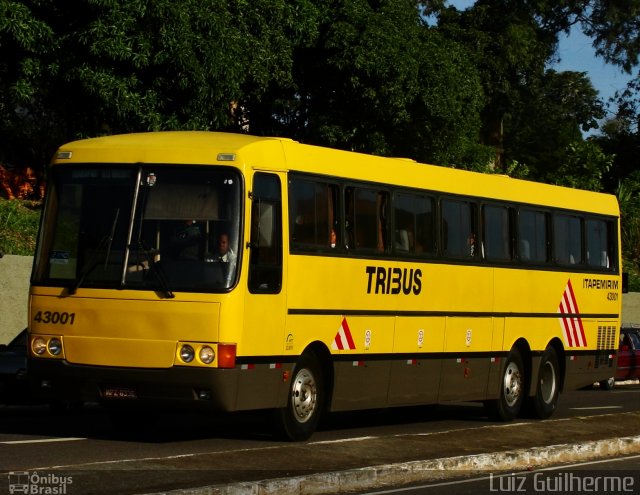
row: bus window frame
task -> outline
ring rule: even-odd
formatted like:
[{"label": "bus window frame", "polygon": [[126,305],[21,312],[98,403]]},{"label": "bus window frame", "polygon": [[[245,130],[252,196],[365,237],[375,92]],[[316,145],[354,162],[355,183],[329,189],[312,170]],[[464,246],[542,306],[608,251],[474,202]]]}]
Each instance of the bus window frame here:
[{"label": "bus window frame", "polygon": [[[302,249],[291,242],[291,232],[289,240],[289,253],[325,256],[338,256],[354,258],[386,259],[403,262],[467,264],[481,266],[493,266],[497,268],[600,273],[618,274],[617,260],[613,259],[607,268],[590,265],[586,263],[586,220],[591,219],[604,221],[608,228],[609,254],[617,252],[618,225],[615,217],[568,209],[534,204],[500,200],[478,196],[445,193],[429,189],[382,184],[366,181],[358,181],[326,175],[303,172],[291,172],[289,177],[336,187],[339,191],[337,209],[337,229],[338,243],[335,248]],[[349,245],[349,234],[347,194],[350,189],[362,189],[386,193],[388,200],[387,211],[385,251],[368,248],[355,249]],[[398,227],[395,210],[397,197],[402,195],[422,197],[432,201],[433,217],[434,252],[407,252],[395,247],[395,233]],[[459,256],[449,255],[444,252],[443,205],[446,201],[466,203],[471,209],[470,217],[478,248],[475,256]],[[485,241],[484,210],[486,206],[505,208],[508,213],[511,258],[506,260],[487,257],[484,247]],[[578,218],[581,223],[581,249],[582,263],[562,264],[555,259],[555,245],[554,218],[560,215]],[[545,236],[544,243],[545,261],[524,259],[520,242],[523,236],[521,230],[521,218],[523,211],[543,215]]]},{"label": "bus window frame", "polygon": [[[287,179],[288,184],[287,199],[287,207],[289,219],[289,250],[290,254],[311,254],[315,253],[324,255],[344,253],[343,211],[342,204],[342,184],[337,180],[327,176],[322,176],[300,173],[290,173]],[[295,181],[300,181],[310,183],[315,186],[320,185],[325,186],[330,193],[335,195],[333,198],[333,224],[327,233],[327,242],[323,244],[317,243],[298,242],[294,237],[294,226],[296,219],[294,218],[297,211],[292,211],[292,192],[296,189],[291,185]],[[336,243],[332,247],[330,234],[332,228],[336,235]],[[329,218],[328,224],[332,223]]]}]

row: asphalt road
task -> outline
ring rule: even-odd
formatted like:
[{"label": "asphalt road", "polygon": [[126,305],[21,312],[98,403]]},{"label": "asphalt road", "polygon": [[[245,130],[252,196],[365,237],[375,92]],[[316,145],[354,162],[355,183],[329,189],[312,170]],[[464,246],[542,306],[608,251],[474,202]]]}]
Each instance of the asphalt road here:
[{"label": "asphalt road", "polygon": [[[584,445],[591,445],[587,456],[600,457],[609,453],[610,445],[593,443],[628,437],[638,437],[638,441],[623,440],[622,444],[640,448],[640,385],[617,387],[609,393],[595,389],[562,394],[555,416],[546,421],[520,420],[510,423],[494,423],[487,419],[482,408],[474,404],[459,404],[330,415],[310,441],[294,444],[275,441],[262,415],[244,414],[214,416],[164,415],[144,425],[134,433],[119,432],[100,408],[89,406],[71,413],[54,415],[45,407],[0,407],[0,494],[9,492],[9,485],[22,486],[28,476],[28,482],[46,488],[64,488],[67,494],[155,493],[182,488],[217,486],[222,487],[209,493],[298,493],[302,483],[308,493],[319,493],[322,486],[328,487],[326,493],[345,491],[356,486],[371,488],[382,483],[402,484],[416,481],[415,474],[422,469],[439,478],[455,464],[442,464],[441,459],[455,459],[463,475],[481,468],[474,464],[464,464],[469,458],[476,462],[484,455],[496,452],[515,451],[506,458],[517,459],[526,468],[533,468],[542,456],[556,456],[549,459],[552,463],[573,459],[563,450],[552,446],[572,445],[571,455],[585,455]],[[495,458],[486,458],[484,470],[499,467]],[[517,457],[518,453],[536,452],[538,457]],[[278,480],[257,485],[259,480]],[[364,478],[364,484],[352,483]]]}]

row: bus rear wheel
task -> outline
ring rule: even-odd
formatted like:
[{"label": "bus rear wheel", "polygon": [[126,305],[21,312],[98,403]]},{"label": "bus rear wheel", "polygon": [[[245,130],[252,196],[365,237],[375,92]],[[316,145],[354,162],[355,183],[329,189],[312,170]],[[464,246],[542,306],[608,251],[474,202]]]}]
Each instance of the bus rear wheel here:
[{"label": "bus rear wheel", "polygon": [[607,379],[599,382],[600,388],[607,391],[612,390],[615,386],[615,377],[611,377]]},{"label": "bus rear wheel", "polygon": [[308,352],[302,354],[294,367],[290,383],[287,403],[286,407],[275,410],[275,423],[278,433],[285,439],[295,441],[302,441],[308,439],[316,429],[324,402],[324,387],[322,374],[317,359],[313,353]]},{"label": "bus rear wheel", "polygon": [[508,355],[505,364],[501,377],[499,397],[495,400],[487,401],[485,405],[490,418],[499,421],[510,421],[516,417],[519,413],[523,402],[525,391],[525,384],[524,367],[521,355],[517,348],[513,348]]},{"label": "bus rear wheel", "polygon": [[559,385],[560,381],[558,372],[559,368],[557,353],[553,347],[547,347],[542,356],[538,376],[535,395],[527,399],[527,408],[530,415],[535,418],[544,419],[550,417],[555,410],[557,403],[559,392]]}]

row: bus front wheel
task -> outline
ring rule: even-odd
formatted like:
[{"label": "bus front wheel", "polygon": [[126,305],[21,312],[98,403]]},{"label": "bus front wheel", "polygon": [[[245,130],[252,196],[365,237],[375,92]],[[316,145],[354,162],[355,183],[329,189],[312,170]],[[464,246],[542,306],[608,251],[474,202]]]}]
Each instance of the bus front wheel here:
[{"label": "bus front wheel", "polygon": [[313,353],[303,353],[294,367],[290,383],[287,403],[286,407],[275,410],[275,423],[279,434],[286,439],[294,441],[302,441],[308,439],[316,429],[324,401],[324,387],[322,374],[317,359]]},{"label": "bus front wheel", "polygon": [[525,391],[525,384],[524,367],[521,355],[517,348],[513,348],[508,355],[501,375],[499,396],[496,400],[487,401],[485,405],[491,419],[502,421],[510,421],[516,417],[520,411],[523,402]]}]

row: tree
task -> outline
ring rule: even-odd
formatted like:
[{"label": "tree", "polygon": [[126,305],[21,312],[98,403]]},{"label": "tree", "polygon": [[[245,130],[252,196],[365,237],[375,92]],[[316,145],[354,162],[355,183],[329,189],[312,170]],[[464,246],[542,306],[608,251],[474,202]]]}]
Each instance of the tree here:
[{"label": "tree", "polygon": [[624,267],[624,271],[630,274],[630,290],[640,291],[640,173],[637,169],[637,165],[640,158],[640,133],[638,129],[638,117],[637,110],[633,104],[633,97],[627,93],[619,103],[618,114],[604,124],[602,133],[595,138],[602,149],[615,154],[610,173],[605,177],[604,182],[608,190],[615,193],[619,201],[621,212],[621,232]]},{"label": "tree", "polygon": [[46,60],[56,48],[56,39],[53,31],[47,23],[38,18],[34,11],[38,6],[38,2],[27,2],[0,0],[0,141],[5,145],[0,148],[0,162],[26,164],[35,159],[42,166],[49,158],[37,144],[41,139],[46,139],[47,127],[41,120],[43,107],[47,98],[42,91],[43,74],[51,73]]},{"label": "tree", "polygon": [[295,52],[294,67],[294,84],[286,93],[273,91],[273,98],[253,99],[247,102],[250,132],[288,135],[305,142],[385,155],[408,156],[419,160],[440,163],[463,163],[473,156],[478,160],[476,151],[479,128],[479,110],[483,103],[482,89],[475,69],[460,46],[443,38],[424,23],[416,6],[409,2],[376,2],[357,0],[343,3],[323,2],[324,10],[314,42],[299,46]]},{"label": "tree", "polygon": [[583,9],[577,14],[586,35],[593,38],[597,54],[602,56],[606,61],[620,65],[625,71],[629,72],[638,65],[638,57],[640,53],[640,0],[592,0],[588,1],[575,2]]},{"label": "tree", "polygon": [[280,0],[216,0],[208,2],[159,0],[152,2],[137,0],[96,0],[67,2],[37,1],[5,2],[1,6],[9,13],[0,26],[0,55],[9,62],[0,67],[3,93],[0,134],[5,142],[15,142],[14,137],[24,128],[27,140],[38,144],[38,151],[30,154],[41,168],[59,144],[70,139],[106,133],[170,129],[238,129],[241,125],[233,110],[247,93],[259,97],[269,87],[290,85],[294,47],[314,29],[312,2],[307,0],[284,2]]},{"label": "tree", "polygon": [[526,2],[507,0],[478,0],[472,7],[462,12],[450,7],[438,11],[438,28],[444,36],[463,44],[479,71],[486,99],[486,104],[482,111],[483,132],[482,136],[483,142],[496,147],[499,168],[504,171],[506,164],[503,158],[505,117],[512,112],[531,86],[539,80],[544,73],[546,63],[553,54],[557,39],[555,33],[548,30],[539,22],[534,6]]},{"label": "tree", "polygon": [[[596,119],[604,117],[604,110],[595,90],[585,73],[573,72],[558,72],[548,69],[541,77],[532,82],[520,95],[514,96],[512,109],[505,117],[505,156],[507,163],[514,160],[527,165],[534,177],[545,182],[570,184],[577,188],[579,183],[589,189],[600,190],[601,184],[596,185],[594,181],[599,182],[609,164],[596,143],[584,143],[582,132],[597,126]],[[588,161],[579,164],[575,162],[577,158]],[[577,167],[572,171],[570,164]]]}]

